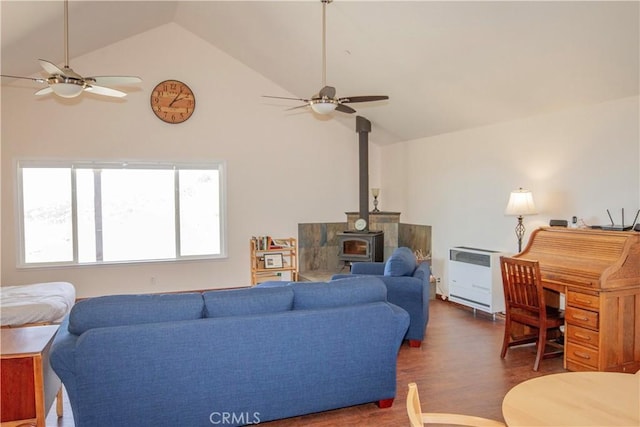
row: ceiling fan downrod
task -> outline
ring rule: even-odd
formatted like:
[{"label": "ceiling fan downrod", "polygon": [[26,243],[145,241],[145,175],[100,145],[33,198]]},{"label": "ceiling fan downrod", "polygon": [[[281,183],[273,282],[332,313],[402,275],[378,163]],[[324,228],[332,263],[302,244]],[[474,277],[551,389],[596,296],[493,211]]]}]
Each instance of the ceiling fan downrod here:
[{"label": "ceiling fan downrod", "polygon": [[326,87],[326,5],[332,2],[334,0],[321,0],[323,5],[322,10],[322,86],[320,87]]},{"label": "ceiling fan downrod", "polygon": [[68,0],[65,0],[64,3],[64,68],[69,68],[69,51],[68,44],[69,46],[68,33]]}]

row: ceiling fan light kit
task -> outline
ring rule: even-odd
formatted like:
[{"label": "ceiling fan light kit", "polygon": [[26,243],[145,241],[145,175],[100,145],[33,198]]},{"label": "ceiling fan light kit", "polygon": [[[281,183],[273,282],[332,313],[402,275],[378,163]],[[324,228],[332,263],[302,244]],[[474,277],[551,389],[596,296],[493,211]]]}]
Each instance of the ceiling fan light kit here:
[{"label": "ceiling fan light kit", "polygon": [[325,115],[330,113],[334,111],[337,106],[337,102],[334,100],[311,100],[310,103],[311,109],[315,112],[319,114]]},{"label": "ceiling fan light kit", "polygon": [[329,114],[335,110],[345,113],[351,114],[357,112],[346,103],[367,102],[385,100],[390,98],[385,95],[346,97],[336,97],[336,91],[334,87],[326,85],[326,5],[334,0],[321,0],[322,4],[322,88],[317,94],[307,99],[303,98],[295,98],[263,95],[262,97],[280,99],[295,100],[305,102],[302,105],[290,108],[290,110],[306,107],[310,107],[315,113],[323,115]]},{"label": "ceiling fan light kit", "polygon": [[39,62],[42,67],[49,75],[46,79],[5,75],[1,77],[16,78],[29,80],[43,84],[48,84],[48,86],[34,93],[38,96],[52,93],[63,98],[74,98],[80,95],[84,91],[100,95],[112,97],[125,97],[126,93],[118,90],[102,86],[99,84],[132,84],[139,83],[143,80],[136,76],[115,76],[83,77],[72,70],[69,66],[68,31],[68,0],[64,0],[64,56],[65,63],[62,69],[48,61],[40,59]]},{"label": "ceiling fan light kit", "polygon": [[85,88],[83,84],[79,82],[61,82],[57,83],[49,83],[53,92],[57,95],[64,98],[73,98],[79,96]]}]

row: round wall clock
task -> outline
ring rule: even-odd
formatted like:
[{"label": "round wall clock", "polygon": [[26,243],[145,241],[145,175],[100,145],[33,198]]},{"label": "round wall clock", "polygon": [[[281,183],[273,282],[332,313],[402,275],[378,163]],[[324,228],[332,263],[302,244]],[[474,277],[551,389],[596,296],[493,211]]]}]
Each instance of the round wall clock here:
[{"label": "round wall clock", "polygon": [[152,110],[158,118],[167,123],[174,124],[181,123],[189,119],[195,110],[195,97],[193,92],[186,84],[176,80],[167,80],[158,84],[153,90],[150,97],[150,102]]}]

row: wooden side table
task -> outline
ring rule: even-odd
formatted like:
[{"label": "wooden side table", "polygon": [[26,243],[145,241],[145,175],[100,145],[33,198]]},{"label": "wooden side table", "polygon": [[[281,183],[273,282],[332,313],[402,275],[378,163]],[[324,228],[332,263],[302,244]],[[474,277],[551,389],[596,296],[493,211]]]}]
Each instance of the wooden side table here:
[{"label": "wooden side table", "polygon": [[0,384],[0,414],[1,427],[9,427],[23,425],[30,425],[38,427],[45,427],[45,421],[47,413],[55,398],[58,397],[57,411],[58,416],[62,416],[61,382],[49,364],[49,354],[54,337],[58,329],[59,325],[47,325],[30,327],[6,328],[0,330],[1,337]]}]

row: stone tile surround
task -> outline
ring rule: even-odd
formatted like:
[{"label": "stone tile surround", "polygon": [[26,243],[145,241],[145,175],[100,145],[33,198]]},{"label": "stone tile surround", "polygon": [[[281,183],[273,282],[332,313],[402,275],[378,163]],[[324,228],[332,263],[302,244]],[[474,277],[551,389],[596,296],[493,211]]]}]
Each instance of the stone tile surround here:
[{"label": "stone tile surround", "polygon": [[[327,223],[302,223],[298,225],[299,269],[301,276],[311,280],[328,280],[332,274],[349,271],[348,267],[338,260],[339,248],[337,234],[346,230],[355,230],[354,223],[359,216],[358,212],[347,212],[347,222]],[[397,247],[404,246],[411,248],[414,252],[419,250],[426,255],[431,255],[431,226],[400,223],[400,212],[382,212],[376,213],[370,212],[369,217],[369,230],[384,231],[384,257],[385,261]]]}]

